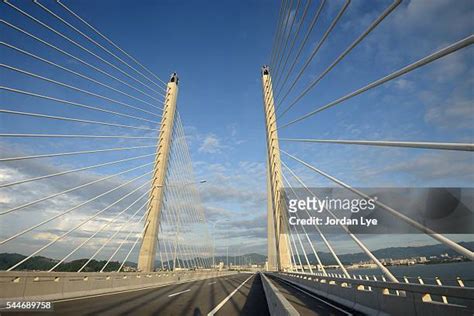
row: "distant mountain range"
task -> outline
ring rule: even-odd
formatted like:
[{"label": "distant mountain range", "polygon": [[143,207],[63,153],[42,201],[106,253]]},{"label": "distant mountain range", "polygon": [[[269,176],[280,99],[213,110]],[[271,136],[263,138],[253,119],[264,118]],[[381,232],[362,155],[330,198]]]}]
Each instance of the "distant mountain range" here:
[{"label": "distant mountain range", "polygon": [[[444,245],[441,244],[412,247],[395,247],[380,249],[371,252],[379,259],[400,259],[418,257],[422,257],[439,256],[446,253],[450,256],[459,256],[458,253]],[[345,264],[357,263],[363,261],[368,261],[369,257],[363,252],[357,252],[359,253],[345,254],[338,255],[339,259]],[[331,265],[337,264],[332,255],[327,252],[317,252],[321,260],[324,264]],[[474,242],[460,242],[459,244],[468,249],[474,250]],[[314,254],[308,255],[308,260],[312,263],[317,263]],[[301,254],[302,263],[304,258]]]},{"label": "distant mountain range", "polygon": [[[411,247],[393,247],[376,250],[372,252],[378,259],[386,258],[399,259],[417,257],[422,257],[439,256],[446,253],[450,256],[457,256],[458,254],[454,251],[441,244],[434,245]],[[16,270],[48,270],[56,264],[58,260],[40,256],[36,256],[27,261]],[[266,256],[258,253],[251,253],[239,256],[232,256],[230,253],[228,259],[230,264],[234,265],[239,264],[264,264],[266,260]],[[0,270],[6,270],[27,256],[15,253],[0,253]],[[78,270],[89,259],[79,259],[68,262],[61,263],[55,271],[66,271],[73,272]],[[357,263],[361,261],[367,261],[369,258],[364,253],[360,253],[344,254],[337,255],[344,264]],[[88,272],[100,271],[106,261],[92,260],[83,271]],[[317,252],[323,264],[330,265],[337,263],[329,252]],[[112,260],[104,271],[115,271],[120,267],[120,263]],[[468,249],[474,250],[474,242],[460,242],[459,244]],[[215,256],[215,263],[223,262],[227,264],[227,256]],[[308,253],[308,260],[312,263],[316,263],[315,255]],[[180,260],[178,266],[194,266],[189,262],[185,262]],[[138,265],[133,262],[126,262],[125,266],[134,267]],[[172,262],[164,262],[164,267],[172,266]],[[161,267],[161,262],[156,260],[155,267]],[[300,257],[303,263],[304,258],[301,253]]]},{"label": "distant mountain range", "polygon": [[[49,258],[41,256],[35,256],[21,265],[15,270],[48,270],[58,263],[59,260]],[[0,253],[0,270],[5,270],[26,257],[26,256],[16,253]],[[54,271],[65,272],[73,272],[77,271],[86,263],[88,259],[79,259],[60,264]],[[104,261],[91,260],[83,271],[88,272],[100,271],[100,270],[106,263],[105,259]],[[121,263],[115,261],[111,261],[104,271],[115,271],[119,268]]]}]

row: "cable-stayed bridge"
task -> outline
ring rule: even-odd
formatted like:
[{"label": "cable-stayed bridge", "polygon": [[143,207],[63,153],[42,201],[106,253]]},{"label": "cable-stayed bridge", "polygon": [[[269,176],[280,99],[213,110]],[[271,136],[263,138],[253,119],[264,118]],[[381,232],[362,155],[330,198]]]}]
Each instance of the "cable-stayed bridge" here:
[{"label": "cable-stayed bridge", "polygon": [[[469,48],[474,41],[473,35],[445,45],[432,53],[325,104],[321,104],[294,119],[285,120],[287,115],[388,17],[396,11],[402,1],[394,0],[319,74],[308,83],[303,83],[306,72],[351,6],[350,0],[344,1],[327,26],[318,26],[329,5],[328,1],[282,0],[271,55],[261,72],[267,150],[267,213],[268,255],[265,272],[257,274],[244,267],[233,269],[216,265],[213,244],[199,191],[206,181],[195,178],[187,138],[179,112],[179,76],[174,72],[169,79],[162,79],[62,1],[42,2],[2,1],[1,11],[9,11],[7,17],[1,17],[2,37],[0,128],[0,201],[1,253],[24,253],[22,257],[15,257],[0,274],[2,305],[23,311],[47,309],[69,314],[274,314],[400,314],[471,315],[474,309],[474,294],[471,281],[463,278],[448,280],[436,276],[412,278],[395,274],[347,225],[341,223],[339,233],[347,236],[381,272],[378,276],[352,273],[339,257],[337,247],[319,225],[301,226],[290,225],[287,210],[288,197],[316,196],[299,168],[321,176],[364,200],[372,199],[370,195],[280,147],[282,143],[338,144],[469,152],[474,150],[473,143],[351,139],[280,138],[279,134],[297,124],[446,56]],[[382,211],[442,244],[466,260],[474,260],[472,251],[454,240],[413,219],[384,201],[376,200],[376,205]],[[336,263],[335,268],[320,258],[322,244]],[[55,258],[39,267],[31,264],[47,253]],[[316,27],[323,28],[322,34],[312,46],[310,39]],[[322,211],[335,221],[339,216],[327,208]]]}]

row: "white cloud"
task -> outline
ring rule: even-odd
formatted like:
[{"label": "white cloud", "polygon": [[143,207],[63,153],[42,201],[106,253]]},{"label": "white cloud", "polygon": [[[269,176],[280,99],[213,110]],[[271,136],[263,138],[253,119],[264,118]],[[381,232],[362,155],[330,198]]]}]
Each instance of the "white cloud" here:
[{"label": "white cloud", "polygon": [[31,237],[34,238],[36,240],[40,240],[51,241],[55,239],[60,236],[58,234],[54,234],[50,232],[39,232],[41,233],[36,233]]},{"label": "white cloud", "polygon": [[208,153],[213,154],[220,153],[225,146],[221,145],[221,143],[217,136],[213,134],[209,134],[204,138],[200,147],[199,148],[199,152]]},{"label": "white cloud", "polygon": [[13,177],[13,171],[9,169],[5,168],[1,168],[0,171],[0,182],[4,182],[11,181],[11,180]]},{"label": "white cloud", "polygon": [[11,202],[11,198],[6,194],[4,193],[0,193],[0,205],[2,204],[6,204]]},{"label": "white cloud", "polygon": [[415,158],[410,160],[406,160],[401,163],[396,164],[386,167],[382,172],[405,174],[412,178],[438,181],[446,186],[450,179],[457,179],[455,180],[465,179],[470,183],[474,182],[474,165],[472,157],[470,154],[462,154],[450,152],[435,153],[430,152],[428,153],[422,154]]},{"label": "white cloud", "polygon": [[[426,112],[424,118],[425,122],[432,124],[437,128],[448,129],[463,129],[472,130],[474,126],[474,109],[472,101],[474,82],[472,78],[472,71],[462,76],[460,82],[456,82],[452,90],[448,90],[449,94],[443,96],[442,91],[434,89],[421,91],[418,98],[423,102],[426,107]],[[445,76],[451,76],[448,72]]]},{"label": "white cloud", "polygon": [[[75,190],[1,216],[0,221],[0,231],[1,239],[9,237],[21,231],[64,212],[102,193],[117,187],[132,178],[125,178],[132,175],[127,174],[96,183],[90,186]],[[1,246],[3,252],[18,252],[26,255],[31,253],[52,240],[117,200],[149,179],[145,177],[136,182],[119,189],[53,220]],[[103,173],[82,172],[56,177],[46,180],[36,181],[4,188],[0,194],[0,211],[4,211],[89,182],[105,177]],[[61,239],[58,243],[42,252],[41,255],[57,258],[62,256],[102,227],[107,220],[122,210],[145,191],[139,189],[135,194],[112,207],[98,217],[90,221],[76,231]],[[21,179],[27,179],[43,175],[51,174],[70,169],[72,165],[58,164],[57,160],[42,160],[27,160],[5,163],[2,169],[2,174],[8,174],[1,183],[7,183]],[[11,144],[0,143],[0,152],[2,148],[8,149],[11,156],[21,156],[26,154]],[[91,255],[90,247],[98,242],[93,241],[79,252],[82,256]],[[128,218],[125,214],[117,219],[115,226],[124,223]],[[99,244],[104,242],[107,236],[97,236]],[[128,214],[139,208],[138,203],[135,209],[131,209]],[[145,168],[136,172],[148,172]],[[145,163],[140,161],[137,165]]]},{"label": "white cloud", "polygon": [[403,78],[400,78],[394,81],[394,83],[395,87],[400,90],[403,91],[412,91],[414,88],[414,83],[411,81],[407,79]]}]

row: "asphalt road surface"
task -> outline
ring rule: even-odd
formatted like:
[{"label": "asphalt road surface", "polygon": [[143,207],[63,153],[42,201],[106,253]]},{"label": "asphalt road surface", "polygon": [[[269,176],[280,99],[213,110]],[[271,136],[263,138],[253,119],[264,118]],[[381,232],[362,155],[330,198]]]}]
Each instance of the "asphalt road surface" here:
[{"label": "asphalt road surface", "polygon": [[342,306],[326,299],[293,286],[279,279],[271,277],[272,282],[285,297],[294,308],[298,311],[301,316],[310,316],[319,315],[323,316],[330,315],[361,315]]},{"label": "asphalt road surface", "polygon": [[[131,292],[58,302],[54,303],[55,315],[143,315],[208,315],[209,312],[213,312],[217,315],[257,315],[262,316],[269,315],[267,304],[259,274],[241,274],[234,275],[191,282]],[[40,315],[48,315],[44,312]]]}]

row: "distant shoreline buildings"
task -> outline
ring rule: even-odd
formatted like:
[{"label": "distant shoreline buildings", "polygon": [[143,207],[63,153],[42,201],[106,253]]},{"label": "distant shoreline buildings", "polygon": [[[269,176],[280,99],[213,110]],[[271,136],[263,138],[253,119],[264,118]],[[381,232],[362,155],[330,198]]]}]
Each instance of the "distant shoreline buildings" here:
[{"label": "distant shoreline buildings", "polygon": [[[462,256],[457,256],[451,257],[448,253],[444,253],[437,256],[428,256],[430,257],[423,256],[407,258],[400,259],[384,258],[379,261],[385,266],[407,266],[419,264],[436,264],[443,263],[462,262],[468,259]],[[371,261],[362,261],[357,263],[353,263],[346,268],[350,269],[366,269],[377,268],[377,265]]]}]

